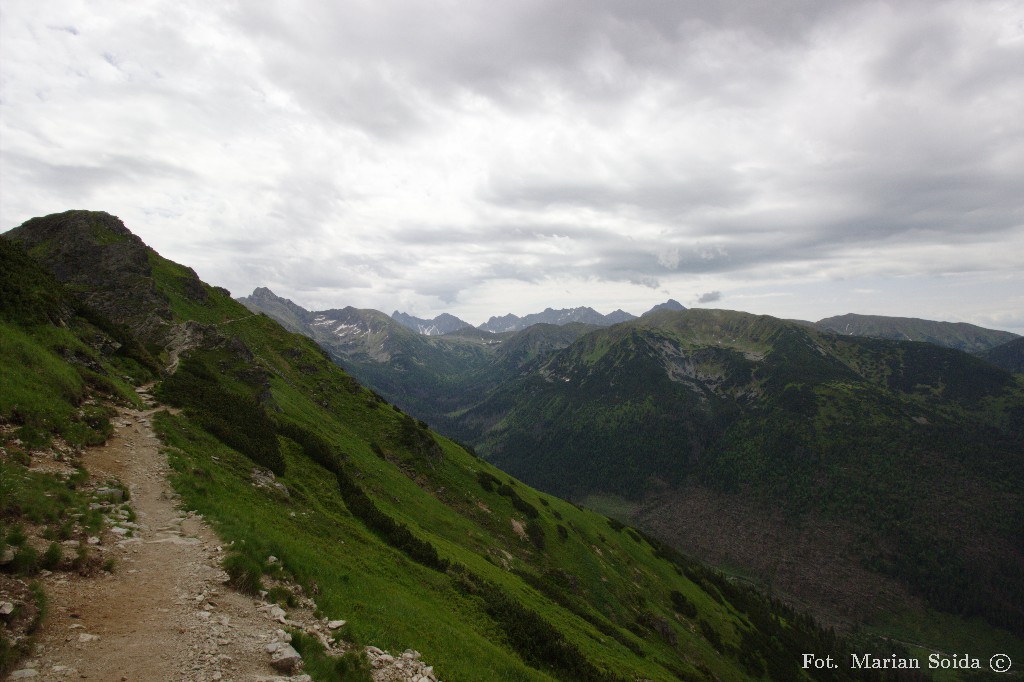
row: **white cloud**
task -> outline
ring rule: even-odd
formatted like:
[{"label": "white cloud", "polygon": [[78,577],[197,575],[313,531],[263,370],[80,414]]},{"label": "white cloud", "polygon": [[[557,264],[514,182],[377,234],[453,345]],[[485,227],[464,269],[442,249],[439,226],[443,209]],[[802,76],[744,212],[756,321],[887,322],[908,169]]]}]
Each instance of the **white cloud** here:
[{"label": "white cloud", "polygon": [[[265,284],[307,306],[407,307],[429,316],[445,310],[480,321],[491,315],[572,304],[641,312],[676,292],[729,291],[728,303],[788,316],[823,317],[871,303],[878,314],[942,314],[990,324],[1019,325],[1016,273],[1024,271],[1024,116],[1024,12],[1018,2],[939,2],[745,3],[491,2],[459,0],[437,6],[403,0],[342,4],[312,0],[231,4],[145,0],[127,5],[109,0],[9,1],[0,28],[0,226],[10,228],[31,216],[80,207],[114,212],[156,249],[241,294]],[[969,276],[971,297],[948,295],[947,278]],[[800,311],[771,306],[783,301],[804,305]]]}]

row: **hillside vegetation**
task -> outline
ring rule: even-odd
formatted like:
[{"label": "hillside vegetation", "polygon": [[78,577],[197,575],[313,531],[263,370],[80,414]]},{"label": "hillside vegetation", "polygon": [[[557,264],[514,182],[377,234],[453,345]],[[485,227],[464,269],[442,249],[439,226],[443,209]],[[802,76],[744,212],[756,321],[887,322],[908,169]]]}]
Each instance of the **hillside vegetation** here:
[{"label": "hillside vegetation", "polygon": [[858,336],[895,340],[922,341],[975,354],[979,354],[1019,337],[1009,332],[987,329],[966,323],[956,323],[899,317],[847,314],[818,320],[813,326],[820,331],[833,332],[841,335]]},{"label": "hillside vegetation", "polygon": [[[543,490],[586,504],[641,527],[674,546],[751,580],[843,628],[871,627],[891,636],[956,649],[984,639],[994,652],[1008,636],[1019,651],[1024,618],[1024,550],[1018,529],[1024,525],[1024,383],[1011,374],[1021,341],[1009,334],[962,324],[852,315],[811,325],[728,311],[663,309],[612,327],[536,325],[518,332],[492,336],[478,330],[430,338],[388,328],[393,322],[372,310],[344,318],[344,335],[329,325],[310,334],[370,386],[417,417],[476,449],[487,460]],[[282,300],[265,291],[263,309],[276,316]],[[981,361],[957,348],[988,349]]]},{"label": "hillside vegetation", "polygon": [[[499,389],[459,417],[481,453],[504,469],[545,490],[575,499],[626,498],[641,525],[689,550],[751,571],[764,581],[776,578],[807,601],[826,604],[825,589],[837,599],[832,616],[862,619],[893,608],[862,603],[862,584],[851,584],[847,595],[826,562],[817,578],[801,570],[803,584],[791,578],[795,568],[765,565],[765,548],[732,525],[707,538],[684,519],[703,512],[696,499],[746,510],[747,525],[776,519],[768,532],[781,533],[778,546],[766,554],[796,552],[827,556],[841,543],[841,560],[878,577],[877,586],[894,585],[938,610],[967,617],[979,616],[998,627],[1024,633],[1024,552],[1018,540],[1024,514],[1024,383],[1019,377],[958,351],[931,344],[836,336],[768,317],[726,311],[692,310],[655,315],[587,335]],[[786,526],[808,529],[801,538],[784,538]]]},{"label": "hillside vegetation", "polygon": [[[847,658],[850,645],[803,616],[611,519],[534,490],[428,429],[338,368],[316,344],[239,305],[225,291],[200,282],[191,270],[162,258],[129,234],[117,219],[103,213],[71,212],[29,222],[0,239],[3,278],[3,464],[17,468],[17,441],[60,437],[83,444],[102,438],[103,418],[90,421],[87,407],[109,400],[133,400],[131,385],[158,378],[157,395],[181,413],[161,413],[155,420],[184,503],[210,520],[233,550],[225,565],[240,589],[255,589],[265,571],[283,572],[315,597],[322,614],[348,620],[344,637],[390,649],[417,648],[445,680],[548,680],[855,679],[848,670],[801,670],[803,652]],[[11,240],[50,270],[48,274],[11,246]],[[15,523],[23,510],[7,507],[4,523]],[[127,262],[131,276],[117,274]]]}]

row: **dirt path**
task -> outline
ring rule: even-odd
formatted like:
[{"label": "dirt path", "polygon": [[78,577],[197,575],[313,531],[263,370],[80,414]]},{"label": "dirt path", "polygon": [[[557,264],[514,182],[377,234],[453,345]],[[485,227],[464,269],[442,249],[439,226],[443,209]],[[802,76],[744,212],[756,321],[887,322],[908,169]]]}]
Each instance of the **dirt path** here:
[{"label": "dirt path", "polygon": [[63,680],[84,679],[124,681],[186,680],[191,681],[276,679],[266,646],[277,639],[280,626],[272,617],[268,605],[225,587],[218,539],[201,518],[182,512],[167,479],[169,468],[149,421],[154,411],[122,410],[115,420],[115,435],[103,447],[93,448],[84,455],[84,463],[94,480],[115,477],[127,485],[137,520],[106,530],[92,549],[104,559],[114,559],[114,572],[86,578],[67,573],[55,573],[44,580],[50,608],[34,654],[11,679]]}]

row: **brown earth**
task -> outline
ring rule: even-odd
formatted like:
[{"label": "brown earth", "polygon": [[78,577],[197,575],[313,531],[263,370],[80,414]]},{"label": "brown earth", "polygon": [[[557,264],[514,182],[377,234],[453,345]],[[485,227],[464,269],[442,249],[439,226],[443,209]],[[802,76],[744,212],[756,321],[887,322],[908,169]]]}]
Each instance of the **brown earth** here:
[{"label": "brown earth", "polygon": [[276,676],[265,647],[277,638],[275,631],[283,626],[271,618],[269,605],[228,588],[224,583],[227,577],[219,565],[224,552],[215,533],[197,515],[182,512],[166,477],[170,469],[149,421],[154,411],[121,410],[115,420],[115,433],[105,446],[89,449],[82,458],[93,479],[117,478],[127,486],[137,519],[128,536],[106,530],[93,547],[103,562],[113,559],[114,571],[87,577],[62,572],[50,574],[43,580],[50,606],[32,657],[22,663],[11,679],[67,680],[82,679],[135,681],[168,680],[252,680]]},{"label": "brown earth", "polygon": [[924,605],[897,581],[865,569],[852,551],[855,541],[848,529],[839,524],[815,520],[796,521],[777,510],[738,495],[729,495],[705,488],[691,487],[649,499],[633,513],[632,521],[656,537],[703,561],[726,570],[756,576],[754,581],[774,595],[814,615],[820,622],[843,630],[878,617],[895,604],[923,611]]},{"label": "brown earth", "polygon": [[[298,596],[299,606],[287,610],[231,589],[220,563],[226,548],[200,515],[180,509],[180,500],[168,481],[170,468],[151,425],[151,416],[162,408],[139,411],[120,407],[113,421],[115,432],[105,445],[87,450],[81,460],[95,486],[115,478],[127,487],[135,521],[120,520],[89,541],[92,571],[43,573],[42,583],[50,606],[31,656],[18,665],[7,679],[60,680],[89,679],[128,682],[172,681],[310,681],[299,669],[283,676],[272,665],[268,645],[290,641],[285,629],[302,630],[320,640],[330,655],[340,655],[352,647],[331,637],[338,624],[315,616],[313,601],[302,596],[299,585],[282,585]],[[413,649],[394,655],[372,646],[363,648],[374,682],[415,680],[437,682],[433,670]],[[33,461],[33,469],[67,474],[71,467],[52,458]],[[113,571],[100,571],[99,566],[113,562]]]}]

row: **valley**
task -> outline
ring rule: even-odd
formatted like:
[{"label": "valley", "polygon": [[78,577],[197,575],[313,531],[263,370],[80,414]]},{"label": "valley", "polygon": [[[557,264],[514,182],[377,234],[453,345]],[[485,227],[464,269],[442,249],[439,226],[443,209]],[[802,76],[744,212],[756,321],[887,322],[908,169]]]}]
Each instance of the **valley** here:
[{"label": "valley", "polygon": [[[1016,336],[975,327],[913,320],[845,316],[841,333],[832,319],[813,324],[717,310],[656,311],[614,326],[538,324],[522,331],[490,336],[480,330],[437,336],[410,336],[380,313],[375,318],[373,345],[389,355],[386,361],[366,353],[359,334],[314,336],[342,366],[411,413],[474,448],[482,457],[538,488],[584,504],[639,527],[688,554],[749,579],[841,629],[878,628],[926,643],[925,627],[887,629],[894,623],[943,622],[939,640],[956,644],[987,638],[1019,640],[1024,622],[1024,559],[1018,531],[1024,518],[1024,382],[1012,369],[979,358],[1013,358]],[[860,323],[865,337],[848,333]]]}]

